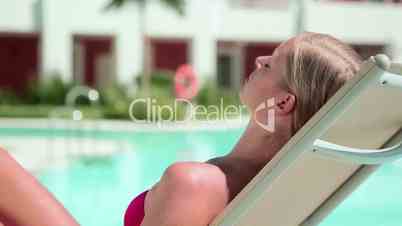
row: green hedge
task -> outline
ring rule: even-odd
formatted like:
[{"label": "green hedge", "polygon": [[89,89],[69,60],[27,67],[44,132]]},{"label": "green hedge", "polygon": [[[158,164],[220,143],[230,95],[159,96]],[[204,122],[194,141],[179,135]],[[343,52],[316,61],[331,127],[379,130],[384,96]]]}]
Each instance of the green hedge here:
[{"label": "green hedge", "polygon": [[[0,117],[17,118],[48,118],[51,114],[53,112],[59,108],[52,105],[0,105]],[[88,118],[95,119],[103,118],[103,108],[84,107],[80,107],[76,109],[79,110],[83,113],[84,118]],[[73,109],[65,110],[61,110],[62,113],[56,115],[60,118],[71,118]]]},{"label": "green hedge", "polygon": [[[150,74],[151,78],[150,82],[152,87],[166,88],[169,89],[172,87],[173,83],[174,73],[169,71],[157,71]],[[136,76],[135,82],[138,87],[139,87],[142,85],[142,81],[144,76],[143,74],[140,74]]]},{"label": "green hedge", "polygon": [[74,83],[70,82],[66,82],[62,80],[60,75],[56,74],[57,75],[47,75],[51,79],[44,80],[32,81],[29,85],[27,92],[23,96],[25,104],[34,104],[53,105],[57,105],[59,106],[64,105],[65,99],[68,92],[73,86],[74,88]]},{"label": "green hedge", "polygon": [[[2,89],[0,91],[0,117],[18,117],[35,118],[48,117],[51,111],[64,105],[64,101],[67,93],[75,84],[65,82],[56,75],[51,75],[49,80],[33,82],[31,83],[27,92],[22,95],[16,95],[10,91]],[[129,109],[132,101],[141,98],[146,98],[144,91],[140,88],[135,89],[135,91],[131,90],[130,85],[126,86],[117,83],[113,83],[99,90],[100,94],[100,105],[96,107],[90,107],[86,101],[78,101],[79,109],[84,112],[84,117],[89,118],[126,119],[130,119]],[[153,110],[167,105],[175,109],[172,113],[176,115],[178,120],[184,119],[186,112],[186,104],[180,103],[174,108],[175,100],[175,96],[173,90],[173,73],[157,72],[152,75],[150,97],[156,101],[152,103],[153,108],[149,109],[143,104],[136,104],[132,111],[132,115],[137,119],[148,119],[152,121],[165,120],[169,119],[171,112],[163,111],[159,114],[155,114]],[[211,106],[219,106],[223,100],[223,107],[230,105],[240,106],[240,101],[237,92],[230,90],[217,87],[213,81],[205,82],[197,95],[192,102],[198,105]],[[131,84],[132,87],[140,87],[142,76],[136,78],[136,84]],[[71,116],[67,112],[65,117]],[[150,118],[148,116],[156,116]]]}]

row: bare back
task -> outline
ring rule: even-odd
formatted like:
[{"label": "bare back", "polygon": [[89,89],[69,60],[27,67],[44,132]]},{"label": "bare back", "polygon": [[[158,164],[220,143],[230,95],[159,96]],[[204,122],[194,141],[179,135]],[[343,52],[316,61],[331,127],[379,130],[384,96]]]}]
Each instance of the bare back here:
[{"label": "bare back", "polygon": [[226,176],[227,185],[230,193],[229,196],[230,197],[229,201],[232,201],[237,194],[248,184],[251,180],[262,168],[262,166],[253,165],[245,160],[239,158],[221,157],[216,157],[205,162],[216,166],[220,168]]}]

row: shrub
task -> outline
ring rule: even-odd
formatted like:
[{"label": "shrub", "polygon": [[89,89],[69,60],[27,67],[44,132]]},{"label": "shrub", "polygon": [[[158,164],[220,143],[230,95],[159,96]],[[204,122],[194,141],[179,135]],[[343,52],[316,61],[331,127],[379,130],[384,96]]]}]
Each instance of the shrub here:
[{"label": "shrub", "polygon": [[104,114],[106,118],[110,118],[125,119],[129,118],[129,114],[128,111],[130,102],[131,102],[128,96],[126,87],[123,86],[116,83],[113,83],[106,87],[103,87],[100,91],[100,102],[104,110]]},{"label": "shrub", "polygon": [[[103,117],[111,119],[130,119],[130,104],[135,100],[142,98],[150,98],[155,101],[148,104],[136,104],[131,113],[136,119],[145,120],[158,121],[171,119],[172,114],[176,115],[175,119],[180,120],[184,119],[186,112],[186,104],[181,102],[175,102],[175,96],[173,90],[173,82],[174,74],[167,72],[154,72],[152,76],[149,96],[142,90],[140,84],[143,76],[138,76],[136,80],[138,88],[129,90],[121,84],[113,83],[99,90],[100,94],[100,105],[96,107],[82,105],[88,105],[88,101],[84,98],[78,99],[77,104],[80,109],[84,109],[87,114],[86,118],[90,117],[96,118]],[[64,106],[66,96],[69,91],[75,84],[71,82],[64,82],[58,74],[45,76],[49,79],[35,81],[31,82],[27,91],[23,96],[19,96],[10,91],[4,89],[0,90],[0,104],[3,106],[0,109],[0,117],[47,117],[52,110],[57,106]],[[203,85],[198,94],[192,101],[198,105],[211,106],[220,106],[222,99],[224,108],[229,105],[240,105],[238,93],[232,90],[217,87],[215,82],[211,81],[207,81]],[[162,106],[169,106],[173,113],[167,110],[157,111]],[[129,95],[128,91],[135,91]],[[217,119],[223,114],[219,114]]]},{"label": "shrub", "polygon": [[[235,107],[240,110],[240,115],[246,112],[245,108],[241,103],[238,92],[234,90],[225,88],[218,87],[215,82],[211,81],[207,81],[200,90],[198,94],[195,99],[198,105],[209,106],[217,106],[219,110],[224,109],[231,105],[237,106]],[[222,117],[225,112],[219,112],[218,118],[213,119],[220,119],[221,115]],[[208,115],[213,115],[210,108],[206,108],[209,110]],[[223,108],[219,107],[222,105]]]},{"label": "shrub", "polygon": [[[174,75],[172,72],[166,71],[157,71],[152,73],[151,72],[150,78],[151,76],[150,83],[150,84],[152,88],[154,87],[165,88],[170,89],[173,85],[173,81]],[[135,82],[138,87],[141,87],[143,79],[144,74],[141,74],[137,76]]]},{"label": "shrub", "polygon": [[[150,87],[152,90],[150,96],[147,96],[142,89],[138,89],[137,93],[131,100],[143,99],[147,100],[152,100],[155,102],[148,102],[148,105],[139,103],[132,109],[132,113],[135,118],[143,120],[146,119],[153,121],[170,120],[174,113],[176,119],[183,119],[185,114],[185,108],[183,104],[179,103],[175,104],[175,98],[171,89],[165,87],[155,86]],[[163,106],[169,106],[173,111],[171,112],[166,110],[158,111],[158,109]]]},{"label": "shrub", "polygon": [[60,74],[54,74],[52,75],[45,75],[50,79],[32,81],[29,85],[28,89],[25,95],[27,104],[37,104],[58,105],[60,106],[65,104],[65,98],[68,92],[74,85],[72,82],[66,82],[62,80]]},{"label": "shrub", "polygon": [[221,100],[223,100],[223,102],[224,106],[233,105],[240,105],[241,103],[239,97],[238,92],[230,89],[222,88],[219,87],[215,85],[215,83],[211,81],[207,81],[200,90],[198,94],[195,98],[198,104],[207,106],[210,105],[219,105],[221,104]]},{"label": "shrub", "polygon": [[4,88],[0,89],[0,104],[3,105],[14,105],[21,104],[23,101],[20,97],[15,94],[16,93],[12,91]]},{"label": "shrub", "polygon": [[[139,75],[136,79],[136,83],[138,87],[137,91],[131,100],[135,100],[141,98],[150,98],[150,100],[155,100],[148,106],[145,104],[136,104],[132,111],[133,116],[137,119],[141,119],[142,120],[147,119],[153,121],[169,120],[174,113],[176,119],[183,119],[185,114],[185,106],[179,102],[175,107],[175,97],[173,91],[173,85],[174,73],[167,71],[159,71],[151,74],[150,87],[150,93],[145,93],[141,86],[143,75]],[[169,106],[173,110],[172,112],[165,110],[161,111],[157,111],[158,107],[159,108],[163,106]]]},{"label": "shrub", "polygon": [[[0,117],[26,118],[48,118],[52,113],[55,117],[55,110],[57,110],[57,118],[70,118],[71,120],[72,114],[72,109],[62,109],[53,105],[0,105]],[[82,107],[77,108],[83,113],[84,118],[103,118],[100,110],[96,108]]]}]

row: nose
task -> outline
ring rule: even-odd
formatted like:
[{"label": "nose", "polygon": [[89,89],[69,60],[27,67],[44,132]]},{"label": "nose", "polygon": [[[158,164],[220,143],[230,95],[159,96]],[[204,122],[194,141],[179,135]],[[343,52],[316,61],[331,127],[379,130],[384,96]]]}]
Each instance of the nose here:
[{"label": "nose", "polygon": [[257,69],[262,67],[265,63],[269,62],[269,61],[271,57],[272,56],[258,56],[260,57],[256,57],[255,61],[255,65]]}]

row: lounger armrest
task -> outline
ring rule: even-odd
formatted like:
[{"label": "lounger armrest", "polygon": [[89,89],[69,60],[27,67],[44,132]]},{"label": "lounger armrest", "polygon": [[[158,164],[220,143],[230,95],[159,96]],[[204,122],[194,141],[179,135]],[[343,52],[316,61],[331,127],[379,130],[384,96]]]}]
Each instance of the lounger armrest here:
[{"label": "lounger armrest", "polygon": [[401,75],[402,73],[402,63],[396,63],[391,61],[389,57],[384,54],[377,54],[376,56],[372,56],[371,59],[372,61],[376,63],[376,65],[383,69],[385,71],[387,71],[394,74],[398,74]]},{"label": "lounger armrest", "polygon": [[359,164],[371,165],[376,164],[381,164],[394,161],[402,157],[402,143],[389,147],[381,149],[363,149],[353,148],[335,144],[321,140],[317,139],[313,145],[314,147],[313,152],[325,156],[335,158],[342,161],[347,161]]}]

